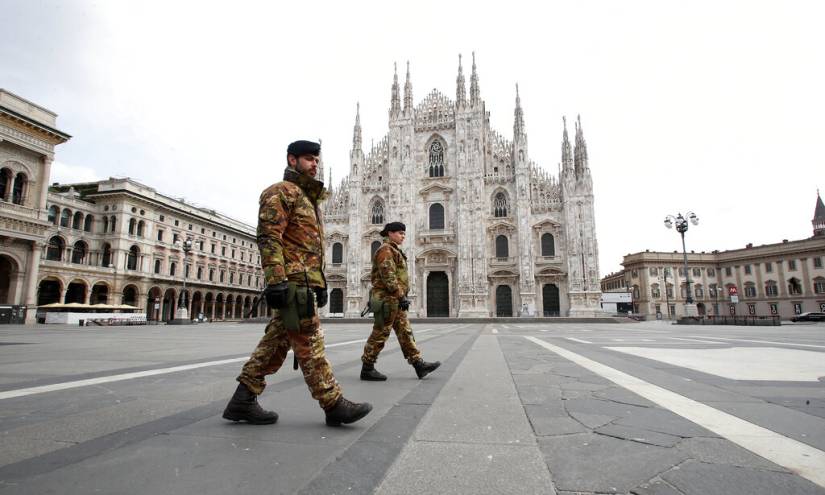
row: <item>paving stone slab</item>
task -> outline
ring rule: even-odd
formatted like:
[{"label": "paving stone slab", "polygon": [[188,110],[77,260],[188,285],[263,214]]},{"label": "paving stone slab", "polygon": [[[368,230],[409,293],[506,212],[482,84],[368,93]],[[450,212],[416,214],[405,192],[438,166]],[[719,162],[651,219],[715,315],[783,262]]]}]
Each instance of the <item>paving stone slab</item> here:
[{"label": "paving stone slab", "polygon": [[630,491],[630,494],[635,495],[684,495],[684,493],[676,489],[660,479],[657,479],[652,481],[644,483]]},{"label": "paving stone slab", "polygon": [[527,404],[536,405],[544,404],[552,402],[560,402],[562,398],[561,392],[558,388],[535,385],[517,385],[516,387],[521,403],[527,405]]},{"label": "paving stone slab", "polygon": [[704,495],[713,494],[736,495],[777,495],[781,494],[806,495],[825,495],[825,488],[820,487],[805,479],[792,474],[770,471],[763,471],[726,465],[708,464],[692,461],[688,461],[674,469],[662,474],[662,478],[687,495]]},{"label": "paving stone slab", "polygon": [[685,460],[687,455],[674,449],[645,444],[589,433],[582,434],[539,438],[538,441],[558,490],[609,493],[625,493]]},{"label": "paving stone slab", "polygon": [[705,437],[718,438],[718,435],[670,411],[656,407],[654,408],[638,409],[629,414],[617,419],[614,423],[619,425],[642,428],[646,430],[668,434],[686,438],[691,437]]},{"label": "paving stone slab", "polygon": [[569,412],[569,415],[574,419],[578,421],[586,427],[590,429],[598,428],[618,419],[618,417],[595,414],[589,414],[577,412]]},{"label": "paving stone slab", "polygon": [[642,428],[619,425],[614,423],[596,429],[594,432],[612,437],[641,443],[666,447],[672,447],[681,441],[681,437],[666,434],[648,430]]},{"label": "paving stone slab", "polygon": [[644,407],[609,401],[601,399],[587,398],[572,398],[565,401],[565,408],[571,413],[575,412],[588,414],[621,417],[632,415],[636,411],[643,410]]},{"label": "paving stone slab", "polygon": [[657,407],[654,403],[638,395],[623,388],[617,387],[615,385],[609,388],[596,391],[592,394],[596,398],[600,398],[625,404],[629,404],[644,407]]},{"label": "paving stone slab", "polygon": [[[446,495],[485,494],[511,494],[515,495],[534,494],[551,495],[555,493],[550,473],[537,449],[529,447],[498,445],[473,445],[437,442],[415,442],[407,447],[387,474],[384,481],[374,493],[378,494],[409,495],[434,494]],[[456,465],[462,466],[460,470],[455,469]]]},{"label": "paving stone slab", "polygon": [[589,430],[563,412],[560,414],[556,411],[550,410],[543,406],[525,406],[525,411],[536,436],[545,436],[562,435],[585,432]]},{"label": "paving stone slab", "polygon": [[713,464],[722,464],[764,470],[769,470],[781,472],[789,472],[787,469],[763,458],[725,439],[719,438],[697,438],[685,438],[675,447],[679,450],[685,452],[689,457],[698,461]]}]

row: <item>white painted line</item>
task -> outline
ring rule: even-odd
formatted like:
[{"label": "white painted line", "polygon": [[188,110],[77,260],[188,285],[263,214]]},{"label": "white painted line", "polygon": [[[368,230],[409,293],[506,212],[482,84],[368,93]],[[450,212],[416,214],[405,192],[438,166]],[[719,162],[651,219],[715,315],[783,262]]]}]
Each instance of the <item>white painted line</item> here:
[{"label": "white painted line", "polygon": [[[49,392],[100,384],[172,373],[207,367],[239,362],[248,360],[249,356],[239,357],[172,367],[121,374],[54,384],[0,392],[0,400]],[[337,347],[357,343],[363,343],[367,339],[360,339],[332,344],[324,346],[328,348]],[[430,330],[425,330],[417,333],[424,333]],[[292,353],[291,349],[288,354]]]},{"label": "white painted line", "polygon": [[498,330],[494,328],[492,328],[491,331],[492,334],[498,334]]},{"label": "white painted line", "polygon": [[525,336],[528,340],[561,356],[705,428],[760,456],[786,468],[815,483],[825,488],[825,452],[734,416],[650,383],[575,353],[533,337]]},{"label": "white painted line", "polygon": [[683,338],[669,337],[670,339],[682,341],[693,342],[711,344],[720,345],[724,345],[726,344],[714,341],[701,340],[697,339]]},{"label": "white painted line", "polygon": [[738,342],[760,343],[763,344],[786,345],[790,346],[807,347],[814,348],[825,349],[825,346],[819,345],[805,344],[789,342],[767,341],[762,340],[758,340],[738,339],[717,337],[707,336],[703,336],[700,338],[706,338],[718,340]]},{"label": "white painted line", "polygon": [[566,337],[567,340],[569,340],[580,343],[587,344],[592,344],[593,342],[582,339],[580,339],[572,337]]},{"label": "white painted line", "polygon": [[641,342],[654,342],[654,340],[652,339],[640,339]]}]

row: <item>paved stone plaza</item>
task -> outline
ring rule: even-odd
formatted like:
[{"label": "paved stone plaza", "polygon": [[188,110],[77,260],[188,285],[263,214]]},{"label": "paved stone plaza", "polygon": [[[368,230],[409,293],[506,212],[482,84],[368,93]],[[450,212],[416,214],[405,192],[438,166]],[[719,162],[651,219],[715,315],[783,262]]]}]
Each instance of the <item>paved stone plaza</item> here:
[{"label": "paved stone plaza", "polygon": [[0,494],[92,494],[432,493],[685,494],[825,494],[825,324],[787,324],[780,327],[678,327],[659,322],[613,324],[561,323],[456,323],[417,323],[415,335],[426,359],[443,361],[441,369],[420,381],[401,356],[393,336],[376,366],[390,377],[388,382],[359,382],[360,354],[369,324],[325,324],[329,358],[348,399],[372,401],[375,410],[363,420],[347,427],[328,428],[298,373],[287,366],[272,379],[260,402],[281,414],[276,426],[251,426],[226,422],[219,416],[235,385],[234,378],[264,328],[252,324],[128,327],[0,326]]}]

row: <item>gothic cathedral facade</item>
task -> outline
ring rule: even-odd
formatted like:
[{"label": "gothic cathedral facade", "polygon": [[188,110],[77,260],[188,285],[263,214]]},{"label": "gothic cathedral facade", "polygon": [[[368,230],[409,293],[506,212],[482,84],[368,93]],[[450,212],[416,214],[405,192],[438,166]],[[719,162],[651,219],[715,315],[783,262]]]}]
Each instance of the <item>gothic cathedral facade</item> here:
[{"label": "gothic cathedral facade", "polygon": [[415,106],[408,64],[402,99],[397,70],[392,83],[388,133],[366,153],[363,149],[359,107],[356,114],[349,173],[332,192],[324,207],[327,277],[330,289],[330,304],[325,309],[326,315],[353,317],[360,315],[369,295],[371,257],[382,241],[379,233],[386,222],[401,221],[407,225],[407,239],[402,247],[407,256],[410,279],[410,316],[429,317],[550,316],[600,316],[600,284],[592,182],[580,119],[575,124],[575,142],[571,148],[565,123],[562,136],[560,169],[557,178],[530,160],[527,134],[517,86],[512,141],[490,127],[490,115],[481,96],[474,56],[468,94],[460,56],[454,101],[435,89]]}]

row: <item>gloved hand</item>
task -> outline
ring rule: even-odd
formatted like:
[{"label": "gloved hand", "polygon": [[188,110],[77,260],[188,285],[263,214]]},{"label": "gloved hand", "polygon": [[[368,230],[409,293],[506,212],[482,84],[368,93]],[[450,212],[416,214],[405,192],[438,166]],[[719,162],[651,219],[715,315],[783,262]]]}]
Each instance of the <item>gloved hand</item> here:
[{"label": "gloved hand", "polygon": [[328,299],[328,290],[325,288],[315,288],[314,290],[315,292],[317,307],[322,308],[327,305]]},{"label": "gloved hand", "polygon": [[283,281],[276,284],[269,284],[264,291],[264,296],[268,304],[271,308],[280,309],[287,305],[287,299],[288,285],[286,281]]},{"label": "gloved hand", "polygon": [[409,307],[410,307],[410,303],[409,299],[405,296],[399,300],[399,308],[404,311],[408,311]]}]

